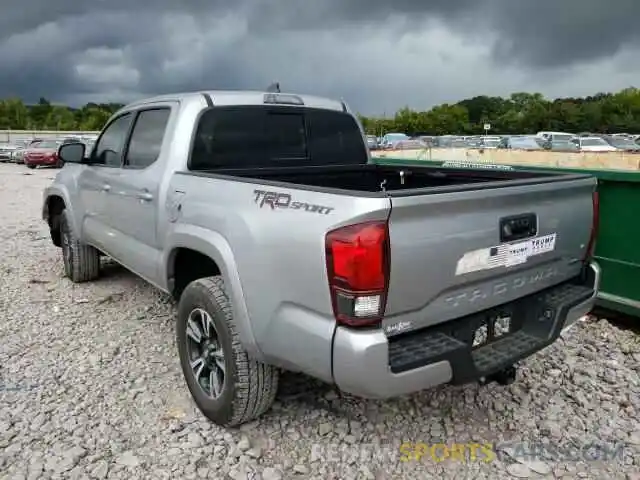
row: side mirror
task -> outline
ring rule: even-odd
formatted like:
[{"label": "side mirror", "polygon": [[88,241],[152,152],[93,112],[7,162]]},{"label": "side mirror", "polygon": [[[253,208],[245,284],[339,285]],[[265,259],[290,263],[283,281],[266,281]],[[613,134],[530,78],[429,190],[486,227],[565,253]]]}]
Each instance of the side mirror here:
[{"label": "side mirror", "polygon": [[58,157],[65,163],[82,163],[85,158],[85,154],[86,146],[82,143],[68,143],[60,146],[58,150]]}]

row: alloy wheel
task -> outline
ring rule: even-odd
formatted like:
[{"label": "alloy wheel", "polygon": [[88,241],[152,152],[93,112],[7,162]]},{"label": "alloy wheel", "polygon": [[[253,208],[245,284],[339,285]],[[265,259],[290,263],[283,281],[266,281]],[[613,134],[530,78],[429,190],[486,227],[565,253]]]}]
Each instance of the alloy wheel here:
[{"label": "alloy wheel", "polygon": [[193,375],[204,394],[213,399],[219,398],[223,391],[225,379],[225,363],[224,352],[213,320],[210,314],[201,308],[196,308],[190,313],[186,323],[186,331],[187,353]]}]

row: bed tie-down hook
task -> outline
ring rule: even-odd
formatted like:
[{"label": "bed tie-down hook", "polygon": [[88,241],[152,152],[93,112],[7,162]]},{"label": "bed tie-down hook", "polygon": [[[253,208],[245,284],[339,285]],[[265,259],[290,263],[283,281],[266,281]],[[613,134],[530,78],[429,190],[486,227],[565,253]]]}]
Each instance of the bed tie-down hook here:
[{"label": "bed tie-down hook", "polygon": [[385,178],[380,184],[379,186],[382,192],[386,195],[386,185],[387,181]]},{"label": "bed tie-down hook", "polygon": [[405,178],[410,175],[411,175],[412,172],[408,170],[400,170],[399,174],[400,176],[400,181],[401,185],[405,185]]}]

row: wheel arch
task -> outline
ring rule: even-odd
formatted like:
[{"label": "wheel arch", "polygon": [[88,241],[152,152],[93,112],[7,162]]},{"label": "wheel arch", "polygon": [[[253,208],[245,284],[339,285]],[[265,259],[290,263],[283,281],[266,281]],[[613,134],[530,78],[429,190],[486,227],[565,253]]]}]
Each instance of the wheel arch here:
[{"label": "wheel arch", "polygon": [[245,349],[252,357],[259,361],[264,361],[264,356],[260,349],[254,336],[240,278],[232,249],[226,239],[216,232],[195,226],[177,226],[167,239],[167,247],[163,263],[167,288],[174,298],[178,299],[184,288],[191,281],[208,276],[220,275],[224,279],[226,293],[229,297],[238,334]]},{"label": "wheel arch", "polygon": [[[69,210],[69,203],[65,200],[65,196],[59,192],[53,192],[48,194],[44,202],[42,215],[49,227],[51,239],[54,245],[61,248],[60,221],[60,216],[64,210]],[[69,215],[68,219],[74,232],[76,233],[73,215]]]}]

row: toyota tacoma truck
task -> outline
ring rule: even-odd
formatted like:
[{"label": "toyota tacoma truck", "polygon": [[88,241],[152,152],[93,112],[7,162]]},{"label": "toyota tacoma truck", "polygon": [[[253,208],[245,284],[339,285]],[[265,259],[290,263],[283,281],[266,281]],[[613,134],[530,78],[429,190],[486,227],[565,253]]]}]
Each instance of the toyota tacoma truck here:
[{"label": "toyota tacoma truck", "polygon": [[127,105],[110,118],[90,152],[80,142],[62,145],[58,152],[65,165],[44,193],[42,213],[54,245],[60,248],[65,273],[72,282],[87,282],[100,276],[101,257],[106,255],[177,300],[177,350],[187,386],[202,413],[220,426],[236,426],[266,413],[274,401],[281,371],[301,372],[331,384],[340,391],[367,398],[387,399],[446,383],[512,382],[517,362],[545,348],[593,307],[601,272],[592,257],[598,218],[596,179],[586,175],[460,168],[382,166],[371,163],[362,126],[344,101],[268,91],[209,91],[153,97]]}]

